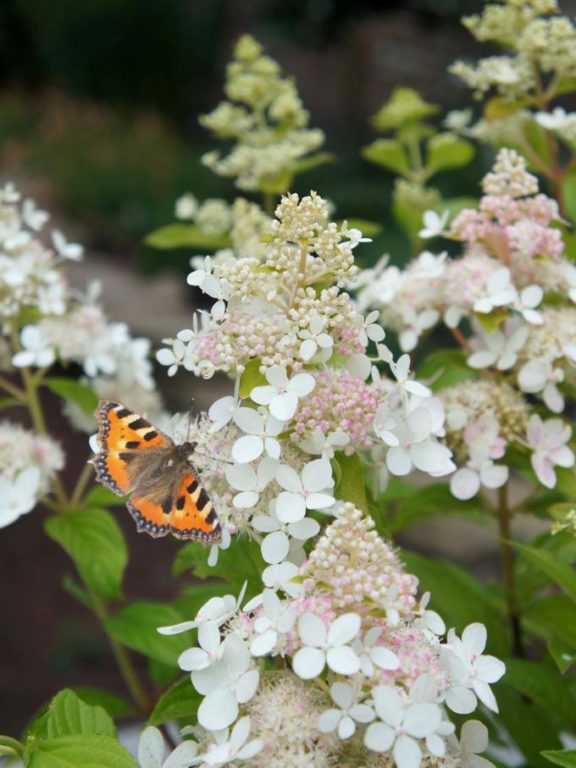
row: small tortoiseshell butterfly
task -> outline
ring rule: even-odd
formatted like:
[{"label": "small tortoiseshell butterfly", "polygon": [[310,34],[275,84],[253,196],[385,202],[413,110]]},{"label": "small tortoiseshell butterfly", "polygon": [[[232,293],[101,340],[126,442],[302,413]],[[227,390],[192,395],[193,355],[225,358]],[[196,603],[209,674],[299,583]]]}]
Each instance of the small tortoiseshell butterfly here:
[{"label": "small tortoiseshell butterfly", "polygon": [[199,540],[206,544],[213,544],[221,539],[222,531],[212,504],[205,490],[199,482],[190,460],[196,447],[196,443],[188,442],[177,445],[164,433],[120,403],[102,399],[95,413],[98,423],[99,452],[92,458],[97,480],[117,495],[132,494],[126,505],[136,523],[138,530],[157,538],[171,533],[179,539]]}]

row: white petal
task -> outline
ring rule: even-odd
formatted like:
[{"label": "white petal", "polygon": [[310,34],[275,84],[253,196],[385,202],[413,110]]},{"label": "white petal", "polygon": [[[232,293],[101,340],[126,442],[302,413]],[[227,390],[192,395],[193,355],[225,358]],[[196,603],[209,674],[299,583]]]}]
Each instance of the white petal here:
[{"label": "white petal", "polygon": [[388,726],[380,722],[370,724],[365,732],[364,743],[367,748],[375,752],[387,752],[393,744],[395,739],[395,732]]},{"label": "white petal", "polygon": [[270,629],[262,634],[257,636],[253,641],[250,648],[251,654],[256,657],[265,656],[271,652],[276,644],[278,637],[276,630]]},{"label": "white petal", "polygon": [[303,487],[310,491],[321,491],[332,486],[333,482],[331,466],[329,462],[323,459],[319,459],[308,463],[304,467],[301,474]]},{"label": "white petal", "polygon": [[238,715],[238,703],[235,696],[229,689],[223,688],[218,688],[207,695],[202,702],[198,710],[198,723],[208,730],[220,730],[229,727],[236,719]]},{"label": "white petal", "polygon": [[308,517],[303,518],[303,519],[288,525],[288,531],[293,538],[303,541],[310,539],[317,535],[320,530],[320,524],[315,520]]},{"label": "white petal", "polygon": [[333,731],[337,728],[342,716],[342,712],[338,709],[331,709],[324,712],[320,717],[318,723],[318,727],[321,732],[326,733]]},{"label": "white petal", "polygon": [[461,739],[469,752],[478,754],[483,752],[487,749],[489,741],[488,730],[484,724],[476,720],[471,720],[464,723],[461,730]]},{"label": "white petal", "polygon": [[483,467],[480,473],[480,478],[483,486],[490,489],[499,488],[507,482],[509,475],[509,469],[507,466],[499,465],[493,465],[491,466]]},{"label": "white petal", "polygon": [[236,696],[239,703],[244,703],[250,700],[257,690],[259,682],[259,672],[255,668],[246,672],[239,680],[236,687]]},{"label": "white petal", "polygon": [[282,464],[277,468],[275,477],[280,486],[286,490],[295,493],[299,493],[302,489],[302,484],[299,476],[295,469],[286,464]]},{"label": "white petal", "polygon": [[318,347],[317,342],[313,339],[307,339],[303,341],[300,347],[300,355],[303,360],[306,361],[310,360],[316,352]]},{"label": "white petal", "polygon": [[338,646],[346,644],[356,637],[360,629],[361,623],[360,615],[353,613],[348,613],[340,616],[331,623],[328,630],[328,643],[332,646]]},{"label": "white petal", "polygon": [[241,431],[249,434],[256,435],[262,432],[264,425],[264,419],[258,411],[252,408],[244,407],[236,409],[233,417],[234,421]]},{"label": "white petal", "polygon": [[273,398],[277,396],[278,393],[274,386],[259,386],[253,388],[250,394],[252,401],[258,404],[265,405],[269,405]]},{"label": "white petal", "polygon": [[189,740],[178,745],[163,764],[161,768],[188,768],[196,758],[198,751],[198,746],[196,742]]},{"label": "white petal", "polygon": [[335,682],[330,689],[330,693],[333,700],[341,710],[347,710],[352,706],[353,700],[353,693],[350,686],[341,682]]},{"label": "white petal", "polygon": [[451,710],[457,714],[469,714],[476,708],[477,702],[476,695],[470,690],[461,686],[453,686],[448,692],[446,696],[446,704]]},{"label": "white petal", "polygon": [[270,402],[269,408],[272,415],[281,421],[289,421],[295,414],[298,404],[298,396],[292,393],[288,392],[277,396]]},{"label": "white petal", "polygon": [[327,631],[325,623],[320,617],[311,612],[307,612],[301,615],[298,625],[300,636],[304,644],[315,647],[321,647],[326,643],[327,635]]},{"label": "white petal", "polygon": [[480,479],[478,475],[474,470],[467,468],[461,468],[452,477],[450,481],[450,489],[453,496],[458,499],[462,500],[466,500],[470,499],[477,494],[480,488]]},{"label": "white petal", "polygon": [[275,531],[266,536],[262,543],[261,548],[262,556],[265,562],[269,564],[275,564],[279,563],[285,559],[289,551],[290,543],[287,535],[282,531]]},{"label": "white petal", "polygon": [[364,704],[357,704],[350,708],[349,713],[351,717],[358,722],[363,724],[371,722],[374,720],[375,716],[373,709],[369,706]]},{"label": "white petal", "polygon": [[226,467],[225,472],[227,482],[235,489],[242,491],[248,491],[253,490],[257,483],[257,478],[255,470],[250,466],[244,464],[240,465],[235,464]]},{"label": "white petal", "polygon": [[386,457],[386,464],[389,470],[393,475],[400,476],[405,476],[412,470],[412,462],[409,454],[404,448],[399,446],[390,448]]},{"label": "white petal", "polygon": [[278,497],[276,507],[276,514],[279,520],[285,523],[289,523],[296,522],[304,517],[306,512],[306,503],[303,497],[294,493],[283,491]]},{"label": "white petal", "polygon": [[355,722],[348,716],[344,716],[341,720],[338,727],[338,734],[341,740],[345,740],[351,737],[355,733],[356,727]]},{"label": "white petal", "polygon": [[314,378],[311,374],[303,373],[295,376],[291,379],[287,387],[288,391],[296,395],[298,398],[303,397],[310,393],[314,388],[316,383]]},{"label": "white petal", "polygon": [[259,494],[253,491],[245,491],[236,495],[233,500],[233,506],[238,509],[249,509],[255,506],[259,499]]},{"label": "white petal", "polygon": [[332,506],[335,501],[334,497],[330,495],[322,493],[311,493],[306,496],[305,504],[307,509],[314,510],[325,509]]},{"label": "white petal", "polygon": [[210,666],[210,660],[206,651],[200,648],[190,648],[183,652],[178,659],[178,663],[180,668],[185,671],[191,671],[204,669]]},{"label": "white petal", "polygon": [[160,731],[154,727],[147,727],[141,734],[138,745],[138,758],[141,768],[161,768],[161,766],[165,750],[164,740]]},{"label": "white petal", "polygon": [[326,659],[324,651],[316,648],[308,647],[304,647],[297,651],[292,660],[293,671],[302,679],[312,679],[321,674],[324,668]]},{"label": "white petal", "polygon": [[400,664],[398,657],[395,652],[383,647],[379,646],[373,648],[370,653],[370,657],[374,664],[385,670],[394,670],[399,668]]},{"label": "white petal", "polygon": [[326,660],[329,667],[336,673],[346,675],[352,675],[356,673],[360,670],[360,662],[355,652],[348,646],[344,645],[329,649],[326,655]]},{"label": "white petal", "polygon": [[474,622],[466,627],[462,634],[462,643],[468,655],[478,656],[482,653],[486,646],[487,638],[487,631],[485,626],[479,622]]},{"label": "white petal", "polygon": [[495,657],[490,655],[483,655],[476,659],[474,664],[474,668],[480,680],[487,683],[495,683],[505,674],[506,668],[503,662]]},{"label": "white petal", "polygon": [[234,460],[239,463],[250,463],[259,457],[262,453],[264,448],[264,444],[261,437],[253,435],[245,435],[236,441],[232,449],[232,456]]},{"label": "white petal", "polygon": [[421,763],[422,751],[415,740],[406,735],[401,735],[397,740],[394,747],[393,753],[397,768],[419,768]]},{"label": "white petal", "polygon": [[417,704],[412,706],[407,710],[403,725],[404,730],[410,735],[418,738],[422,738],[435,731],[441,720],[441,709],[435,704]]}]

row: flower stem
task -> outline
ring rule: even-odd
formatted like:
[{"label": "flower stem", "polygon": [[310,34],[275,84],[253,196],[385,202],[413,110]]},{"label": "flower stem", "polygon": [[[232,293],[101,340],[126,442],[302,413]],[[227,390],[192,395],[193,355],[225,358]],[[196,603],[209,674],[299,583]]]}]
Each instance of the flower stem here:
[{"label": "flower stem", "polygon": [[[22,378],[24,386],[25,401],[28,407],[34,428],[39,434],[48,434],[42,406],[38,394],[38,385],[36,380],[28,368],[22,368]],[[54,491],[62,512],[67,512],[69,505],[67,494],[61,478],[57,473],[53,479]]]},{"label": "flower stem", "polygon": [[502,569],[507,598],[508,614],[512,637],[514,655],[523,659],[525,655],[520,612],[518,602],[517,588],[515,571],[514,554],[511,545],[511,529],[510,525],[511,513],[508,502],[508,490],[506,484],[498,490],[498,504],[497,513],[501,545]]},{"label": "flower stem", "polygon": [[91,464],[87,462],[84,467],[77,481],[70,498],[70,506],[73,508],[80,506],[83,495],[93,475],[93,468]]},{"label": "flower stem", "polygon": [[105,601],[87,585],[85,585],[93,603],[94,611],[100,622],[103,630],[107,637],[122,677],[133,701],[143,715],[149,715],[151,708],[151,701],[140,679],[127,649],[116,640],[109,631],[106,624],[108,616],[108,609]]},{"label": "flower stem", "polygon": [[19,400],[23,400],[25,396],[24,391],[4,378],[0,376],[0,388],[4,389],[10,395]]}]

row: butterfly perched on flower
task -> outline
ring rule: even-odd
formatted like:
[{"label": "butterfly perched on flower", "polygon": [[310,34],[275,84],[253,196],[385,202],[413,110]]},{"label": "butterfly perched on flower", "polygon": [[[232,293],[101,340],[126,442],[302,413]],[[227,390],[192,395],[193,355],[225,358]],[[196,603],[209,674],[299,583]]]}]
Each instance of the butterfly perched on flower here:
[{"label": "butterfly perched on flower", "polygon": [[221,540],[222,530],[210,499],[199,481],[191,460],[196,447],[196,443],[186,442],[179,445],[145,419],[118,402],[101,400],[95,413],[98,423],[98,450],[91,460],[96,470],[96,479],[116,495],[131,494],[126,506],[136,522],[138,531],[145,532],[154,537],[160,537],[171,533],[179,539],[197,540],[211,545]]}]

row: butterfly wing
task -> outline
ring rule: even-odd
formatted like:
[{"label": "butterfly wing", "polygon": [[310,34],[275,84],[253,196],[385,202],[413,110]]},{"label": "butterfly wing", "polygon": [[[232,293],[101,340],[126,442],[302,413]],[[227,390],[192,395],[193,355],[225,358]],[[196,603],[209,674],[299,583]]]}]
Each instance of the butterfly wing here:
[{"label": "butterfly wing", "polygon": [[145,451],[152,449],[166,449],[173,446],[172,440],[166,435],[155,428],[145,419],[119,403],[107,400],[101,400],[95,413],[98,423],[98,439],[101,449],[93,458],[97,480],[117,495],[124,495],[134,489],[134,477],[131,471],[131,463]]},{"label": "butterfly wing", "polygon": [[171,511],[170,524],[170,530],[176,538],[201,541],[206,544],[212,544],[221,540],[222,532],[214,507],[206,491],[198,481],[193,472],[189,472],[183,477]]},{"label": "butterfly wing", "polygon": [[161,504],[154,501],[150,497],[134,494],[127,503],[127,507],[131,515],[135,521],[138,532],[144,532],[155,538],[165,536],[169,534],[171,530],[169,522],[173,504],[172,499],[169,499],[169,504]]}]

